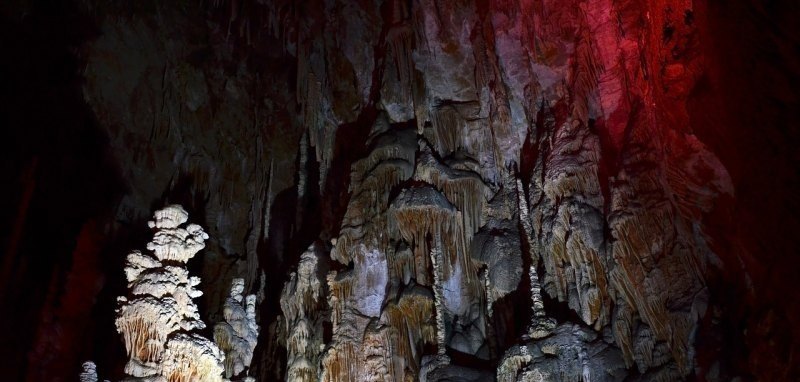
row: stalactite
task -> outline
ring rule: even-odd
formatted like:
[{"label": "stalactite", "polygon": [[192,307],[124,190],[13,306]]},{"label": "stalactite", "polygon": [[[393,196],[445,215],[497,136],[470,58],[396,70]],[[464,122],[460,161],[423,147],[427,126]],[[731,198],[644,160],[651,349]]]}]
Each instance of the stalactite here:
[{"label": "stalactite", "polygon": [[[491,202],[487,205],[484,213],[488,222],[472,237],[470,249],[470,256],[476,264],[481,264],[481,272],[483,279],[480,283],[485,292],[487,303],[487,310],[491,315],[493,311],[492,304],[498,300],[517,290],[523,274],[523,254],[520,239],[523,235],[519,232],[516,213],[513,207],[509,207],[509,202],[516,206],[516,190],[505,184]],[[524,209],[520,214],[519,219],[524,219]]]},{"label": "stalactite", "polygon": [[593,45],[593,40],[590,29],[582,29],[579,33],[575,50],[576,58],[573,65],[572,71],[570,88],[573,89],[572,116],[578,120],[585,122],[594,116],[590,114],[589,108],[593,105],[599,102],[598,96],[596,93],[597,83],[601,74],[605,69],[602,63],[596,58],[597,54],[596,49]]},{"label": "stalactite", "polygon": [[[696,41],[707,29],[689,0],[466,1],[213,1],[197,10],[187,3],[108,11],[112,17],[97,19],[101,37],[87,43],[84,96],[106,134],[130,191],[114,218],[125,225],[162,192],[204,207],[207,222],[219,237],[202,268],[210,279],[228,281],[238,270],[248,291],[256,291],[260,260],[276,261],[261,279],[257,302],[280,293],[280,319],[273,321],[260,368],[274,370],[276,379],[341,380],[448,378],[450,372],[500,364],[509,379],[647,379],[684,378],[695,370],[694,340],[707,306],[706,277],[717,263],[704,222],[724,218],[732,188],[722,165],[698,138],[709,132],[689,117],[687,106],[703,108],[706,95],[698,79],[717,78],[705,69]],[[177,334],[204,328],[196,304],[198,281],[182,265],[203,243],[201,229],[160,226],[147,253],[130,253],[126,270],[130,292],[120,300],[118,326],[129,353],[132,372],[158,379],[166,346]],[[253,350],[254,301],[233,294],[222,311],[228,322],[215,328],[215,338],[226,353],[226,375],[241,376],[250,354],[230,355],[237,348]],[[311,240],[332,241],[309,250],[282,290],[269,292],[265,278],[297,264],[296,244]],[[214,285],[205,301],[215,318],[227,285]],[[607,356],[609,368],[623,364],[640,370],[609,377],[594,362]],[[157,211],[154,226],[185,220],[185,210]],[[162,174],[140,186],[142,169],[158,165]],[[553,299],[560,326],[544,310],[544,292]],[[355,147],[369,153],[345,169]],[[10,275],[19,256],[10,256],[1,273]],[[449,351],[455,364],[447,365],[434,349]],[[50,290],[58,294],[61,275],[55,271]],[[294,192],[290,189],[292,166],[299,165]],[[119,23],[118,12],[134,17],[135,23]],[[283,346],[288,367],[277,367]],[[519,334],[519,315],[531,325]],[[318,204],[332,211],[308,211]],[[260,33],[275,36],[259,43]],[[89,4],[92,13],[107,8]]]},{"label": "stalactite", "polygon": [[307,171],[309,160],[308,155],[309,135],[309,131],[305,130],[299,143],[298,157],[298,170],[296,186],[297,194],[297,199],[295,219],[295,229],[299,230],[303,223],[303,211],[304,211],[302,203],[304,203],[308,190],[308,169]]},{"label": "stalactite", "polygon": [[392,363],[396,381],[416,380],[421,365],[418,363],[422,350],[425,345],[432,345],[437,343],[437,327],[434,319],[435,315],[434,298],[429,291],[418,286],[403,293],[397,302],[389,303],[383,311],[380,322],[391,328],[391,348],[396,356]]},{"label": "stalactite", "polygon": [[411,98],[412,68],[413,62],[412,57],[412,53],[414,38],[414,33],[408,24],[401,24],[391,28],[387,34],[386,41],[389,46],[389,50],[396,73],[400,96],[400,100],[407,100]]},{"label": "stalactite", "polygon": [[488,202],[493,196],[493,192],[483,181],[480,176],[470,171],[452,169],[438,162],[434,157],[425,143],[421,142],[421,151],[414,174],[414,179],[431,184],[444,193],[448,200],[462,212],[464,232],[468,235],[463,240],[468,243],[472,236],[483,224],[482,214]]},{"label": "stalactite", "polygon": [[435,108],[431,113],[432,119],[431,121],[434,129],[434,136],[437,147],[437,151],[443,155],[449,154],[459,149],[462,145],[461,139],[464,134],[463,122],[458,113],[452,106],[447,105]]},{"label": "stalactite", "polygon": [[338,332],[339,325],[343,322],[344,311],[347,305],[347,301],[353,292],[352,278],[346,277],[342,277],[335,271],[333,271],[327,275],[327,282],[329,290],[328,303],[331,308],[331,321],[333,325],[333,331]]},{"label": "stalactite", "polygon": [[273,184],[276,176],[274,164],[274,158],[270,158],[270,164],[268,178],[268,182],[262,217],[263,220],[261,224],[262,229],[261,238],[268,239],[270,235],[269,233],[272,207],[272,204],[274,199],[274,195]]},{"label": "stalactite", "polygon": [[[390,213],[389,228],[391,232],[399,233],[401,238],[414,245],[415,260],[417,281],[426,285],[429,281],[427,277],[427,270],[429,266],[429,251],[428,238],[437,232],[443,238],[442,247],[445,261],[441,264],[444,273],[444,277],[449,278],[456,261],[461,261],[464,270],[470,270],[474,267],[465,251],[466,245],[465,235],[461,224],[462,219],[461,214],[442,196],[430,188],[426,188],[427,192],[419,189],[404,190],[391,206]],[[431,193],[439,195],[431,198]]]},{"label": "stalactite", "polygon": [[388,207],[390,190],[412,176],[416,142],[411,129],[397,131],[388,131],[370,138],[369,143],[372,148],[368,156],[355,162],[351,169],[351,178],[350,191],[352,195],[342,222],[342,227],[331,255],[333,259],[345,264],[351,261],[353,254],[358,252],[357,248],[360,243],[379,246],[384,253],[389,250],[389,235],[381,235],[381,227],[386,225],[386,211]]},{"label": "stalactite", "polygon": [[546,142],[540,142],[542,151],[548,152],[536,170],[541,172],[531,186],[531,194],[535,193],[541,197],[526,208],[534,208],[536,216],[527,220],[533,234],[531,246],[535,257],[541,259],[544,269],[541,281],[545,290],[552,296],[567,303],[586,323],[598,329],[607,324],[610,318],[611,302],[607,275],[609,268],[602,230],[605,218],[603,212],[605,200],[601,190],[599,176],[600,147],[599,140],[583,123],[575,119],[568,119],[562,123],[549,125],[554,130]]},{"label": "stalactite", "polygon": [[324,121],[321,117],[323,104],[322,84],[313,72],[309,72],[306,84],[307,93],[303,100],[305,102],[303,110],[303,119],[309,135],[309,140],[310,146],[315,148],[316,158],[317,162],[323,163],[324,157],[324,148],[322,144],[325,138],[320,135],[324,133]]},{"label": "stalactite", "polygon": [[307,132],[309,145],[315,149],[316,160],[319,164],[319,182],[318,186],[320,190],[324,190],[327,174],[330,167],[332,159],[336,125],[327,117],[326,99],[324,93],[328,87],[324,77],[321,79],[311,69],[307,69],[307,78],[298,78],[298,81],[304,81],[305,86],[301,87],[300,91],[305,90],[306,96],[301,99],[303,107],[303,122],[306,127],[305,132]]},{"label": "stalactite", "polygon": [[685,350],[680,347],[676,336],[686,334],[673,327],[675,322],[666,309],[663,293],[658,293],[654,287],[657,282],[648,277],[650,267],[656,266],[648,256],[643,258],[640,254],[649,253],[650,243],[644,240],[652,233],[642,231],[642,227],[657,227],[662,218],[652,215],[645,215],[640,218],[653,219],[649,222],[643,222],[636,219],[630,219],[621,224],[615,226],[619,240],[619,244],[614,246],[614,255],[618,265],[612,273],[612,281],[616,289],[620,291],[628,306],[635,308],[644,322],[651,328],[656,339],[668,342],[679,366],[686,365],[680,362],[684,357]]}]

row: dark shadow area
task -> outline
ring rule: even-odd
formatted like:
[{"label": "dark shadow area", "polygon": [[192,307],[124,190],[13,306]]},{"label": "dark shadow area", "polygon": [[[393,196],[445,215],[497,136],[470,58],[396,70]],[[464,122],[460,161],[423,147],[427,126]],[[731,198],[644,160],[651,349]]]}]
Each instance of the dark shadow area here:
[{"label": "dark shadow area", "polygon": [[101,312],[92,309],[93,300],[105,281],[112,262],[105,260],[101,239],[107,227],[97,224],[109,215],[124,189],[104,136],[81,94],[81,64],[75,54],[79,45],[97,35],[93,20],[66,2],[32,2],[21,4],[3,4],[0,8],[0,44],[4,52],[4,59],[0,61],[0,151],[4,154],[0,166],[0,182],[4,185],[0,199],[0,247],[2,251],[0,286],[0,325],[6,328],[0,336],[0,374],[9,380],[50,380],[55,376],[39,374],[43,363],[47,363],[51,371],[66,375],[78,373],[82,359],[92,355],[99,343],[88,333],[113,317],[113,309]]},{"label": "dark shadow area", "polygon": [[725,273],[710,276],[712,297],[724,310],[724,319],[712,335],[700,338],[699,352],[733,352],[731,366],[735,370],[748,370],[766,380],[800,380],[800,369],[796,360],[800,355],[800,332],[795,324],[800,318],[800,292],[794,283],[800,276],[800,242],[795,238],[800,229],[800,120],[800,30],[797,23],[800,3],[792,1],[750,1],[703,1],[685,22],[697,23],[705,56],[705,73],[689,97],[689,110],[694,132],[719,158],[730,174],[736,193],[733,198],[722,198],[707,218],[707,229],[714,239],[711,246],[725,264]]}]

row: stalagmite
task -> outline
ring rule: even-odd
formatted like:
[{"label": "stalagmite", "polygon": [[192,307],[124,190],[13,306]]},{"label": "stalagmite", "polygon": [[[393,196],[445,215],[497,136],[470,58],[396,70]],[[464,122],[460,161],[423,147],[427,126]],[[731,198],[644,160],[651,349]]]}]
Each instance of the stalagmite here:
[{"label": "stalagmite", "polygon": [[[532,358],[526,346],[512,348],[509,352],[506,353],[497,370],[497,382],[516,382],[521,369],[531,362]],[[548,380],[541,377],[541,381]]]},{"label": "stalagmite", "polygon": [[229,378],[240,374],[250,367],[259,332],[259,328],[256,322],[256,295],[251,294],[243,297],[242,293],[244,289],[244,279],[239,278],[232,281],[230,295],[226,300],[223,310],[224,322],[217,324],[214,329],[214,341],[225,354],[225,376]]},{"label": "stalagmite", "polygon": [[280,304],[285,321],[287,337],[288,365],[285,378],[290,381],[305,382],[317,381],[320,373],[319,366],[323,348],[322,328],[323,312],[325,304],[324,285],[320,268],[321,264],[318,252],[317,244],[313,244],[302,255],[296,272],[292,273],[281,294]]},{"label": "stalagmite", "polygon": [[[528,332],[531,338],[537,339],[548,336],[556,326],[555,320],[546,316],[541,294],[541,283],[536,268],[541,258],[537,257],[531,259],[533,264],[529,268],[529,273],[532,304],[532,312],[531,325]],[[534,244],[533,238],[533,230],[530,218],[527,199],[522,186],[522,181],[516,180],[516,192],[518,199],[520,214],[520,220],[525,230],[525,236],[528,241],[528,248],[532,248]]]},{"label": "stalagmite", "polygon": [[168,341],[162,360],[161,373],[169,382],[209,382],[222,381],[221,375],[226,371],[222,363],[225,356],[213,342],[197,334],[188,334],[178,333]]},{"label": "stalagmite", "polygon": [[556,323],[555,319],[546,316],[541,294],[541,287],[536,269],[533,265],[529,269],[529,273],[531,288],[532,308],[533,312],[532,313],[531,325],[528,332],[531,338],[536,339],[545,337],[549,335],[555,327]]},{"label": "stalagmite", "polygon": [[82,364],[82,371],[79,377],[80,382],[98,382],[98,377],[97,368],[95,364],[91,361],[87,361]]},{"label": "stalagmite", "polygon": [[432,266],[434,274],[434,282],[433,286],[434,294],[434,304],[436,315],[436,327],[437,349],[438,355],[445,355],[445,323],[442,284],[442,269],[440,264],[442,264],[442,254],[440,249],[441,243],[441,239],[437,232],[434,236],[434,245],[430,254]]},{"label": "stalagmite", "polygon": [[188,214],[181,206],[172,205],[154,213],[154,220],[147,224],[156,230],[152,241],[146,246],[154,255],[133,251],[127,258],[125,272],[130,292],[129,297],[119,297],[116,324],[117,330],[122,334],[129,357],[125,372],[134,377],[165,378],[169,381],[223,381],[222,377],[224,356],[213,342],[190,332],[205,327],[193,299],[203,294],[195,288],[201,281],[196,277],[190,277],[184,264],[205,246],[204,241],[209,237],[200,226],[193,224],[182,226],[188,221]]}]

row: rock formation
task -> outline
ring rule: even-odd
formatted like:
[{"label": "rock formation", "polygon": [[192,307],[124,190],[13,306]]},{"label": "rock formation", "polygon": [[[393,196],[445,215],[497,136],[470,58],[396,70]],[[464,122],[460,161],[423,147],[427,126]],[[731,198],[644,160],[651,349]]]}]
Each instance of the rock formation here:
[{"label": "rock formation", "polygon": [[80,382],[98,382],[98,375],[96,366],[92,361],[88,361],[83,363],[82,368],[83,369],[79,377]]},{"label": "rock formation", "polygon": [[259,327],[256,322],[256,295],[251,294],[244,297],[242,294],[244,290],[244,279],[239,278],[232,281],[231,285],[230,296],[226,301],[223,310],[223,315],[225,322],[218,323],[214,329],[214,341],[225,355],[225,374],[226,378],[236,375],[240,375],[249,368],[253,358],[253,352],[256,345],[259,332]]},{"label": "rock formation", "polygon": [[322,334],[323,328],[325,296],[321,265],[324,264],[324,259],[320,259],[314,244],[307,251],[302,254],[297,271],[291,274],[289,280],[281,293],[281,307],[285,324],[285,346],[288,352],[288,358],[285,379],[292,381],[317,381],[319,374],[319,365],[324,344]]},{"label": "rock formation", "polygon": [[123,338],[129,359],[125,367],[126,374],[143,380],[184,382],[197,381],[222,381],[224,354],[213,342],[194,332],[205,327],[193,299],[201,296],[202,292],[195,288],[201,283],[198,277],[191,277],[184,264],[206,246],[204,242],[208,237],[201,227],[195,224],[184,225],[188,220],[188,214],[180,205],[171,205],[155,212],[153,221],[148,222],[149,227],[156,230],[147,248],[152,254],[134,251],[129,254],[126,261],[125,274],[128,282],[129,296],[117,298],[120,305],[117,311],[116,328]]},{"label": "rock formation", "polygon": [[[4,151],[12,160],[11,195],[0,200],[13,217],[0,221],[7,256],[0,258],[0,308],[18,313],[0,316],[15,348],[1,354],[0,360],[15,366],[0,372],[10,380],[97,380],[97,369],[112,380],[189,381],[555,381],[800,380],[796,272],[799,178],[796,155],[800,81],[786,73],[800,68],[790,26],[800,14],[781,2],[686,0],[222,0],[189,2],[64,0],[57,13],[39,2],[19,1],[0,6],[0,29],[8,30],[9,66],[32,81],[9,76],[0,91],[13,128]],[[150,223],[153,235],[145,250],[119,255],[141,241],[155,200],[186,205],[202,228],[177,204],[157,211]],[[122,336],[127,357],[120,356],[116,329]]]},{"label": "rock formation", "polygon": [[[389,2],[390,12],[382,27],[360,29],[388,46],[378,78],[376,113],[361,157],[350,165],[350,196],[330,258],[347,269],[331,271],[327,278],[332,339],[319,362],[306,368],[326,380],[469,379],[486,371],[473,367],[477,362],[498,363],[500,380],[621,380],[629,377],[672,381],[693,372],[694,334],[706,312],[705,273],[719,261],[709,248],[701,219],[718,196],[732,194],[729,177],[717,159],[686,128],[686,108],[675,101],[692,85],[696,56],[667,54],[692,42],[692,25],[676,15],[691,12],[691,5],[652,3],[628,7],[604,1],[545,2],[538,4],[501,2],[449,3],[422,1],[413,3]],[[321,173],[331,174],[331,120],[342,124],[354,119],[349,112],[365,105],[359,95],[346,110],[331,72],[318,71],[324,61],[364,68],[362,58],[328,51],[311,42],[301,48],[299,85],[309,93],[306,116]],[[414,291],[414,310],[431,312],[422,320],[387,316]],[[528,316],[524,333],[508,326],[507,316],[497,315],[498,306],[504,314]],[[512,292],[529,294],[527,308],[508,306]],[[549,316],[543,294],[555,305],[575,316]],[[670,42],[650,25],[672,25]],[[332,106],[313,117],[308,113],[322,105]],[[358,10],[367,14],[377,11],[367,6]],[[512,346],[514,336],[525,345]],[[333,21],[322,28],[337,28]]]}]

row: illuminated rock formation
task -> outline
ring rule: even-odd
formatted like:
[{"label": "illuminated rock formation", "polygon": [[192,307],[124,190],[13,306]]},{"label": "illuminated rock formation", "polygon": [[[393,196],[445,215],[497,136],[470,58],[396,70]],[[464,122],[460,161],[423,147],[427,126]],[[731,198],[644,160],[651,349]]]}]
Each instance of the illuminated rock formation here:
[{"label": "illuminated rock formation", "polygon": [[319,367],[321,356],[324,346],[322,335],[323,312],[325,303],[324,284],[319,256],[316,246],[312,245],[302,256],[296,272],[292,273],[289,280],[281,293],[281,308],[284,316],[286,339],[285,345],[288,351],[288,364],[285,379],[289,381],[308,382],[317,381],[321,372]]},{"label": "illuminated rock formation", "polygon": [[259,327],[256,322],[256,295],[243,296],[244,286],[244,279],[234,279],[231,284],[230,296],[226,301],[223,310],[224,321],[214,326],[214,341],[225,356],[225,376],[229,378],[235,375],[241,375],[251,364],[253,357],[253,352],[257,342],[259,331]]},{"label": "illuminated rock formation", "polygon": [[186,382],[191,382],[195,381],[206,382],[224,381],[221,376],[225,370],[222,364],[225,356],[213,342],[199,335],[178,333],[173,336],[168,342],[161,361],[160,374],[165,377],[167,381]]},{"label": "illuminated rock formation", "polygon": [[126,260],[125,274],[128,281],[129,297],[118,297],[119,307],[117,311],[116,328],[122,335],[129,358],[124,370],[130,376],[155,380],[163,379],[169,381],[222,381],[224,355],[214,343],[191,331],[205,328],[193,299],[203,294],[195,288],[200,282],[199,277],[190,277],[184,264],[203,248],[208,235],[196,224],[183,225],[188,221],[188,214],[180,205],[171,205],[154,213],[154,220],[147,224],[156,231],[152,241],[146,246],[154,255],[137,251],[130,252]]}]

